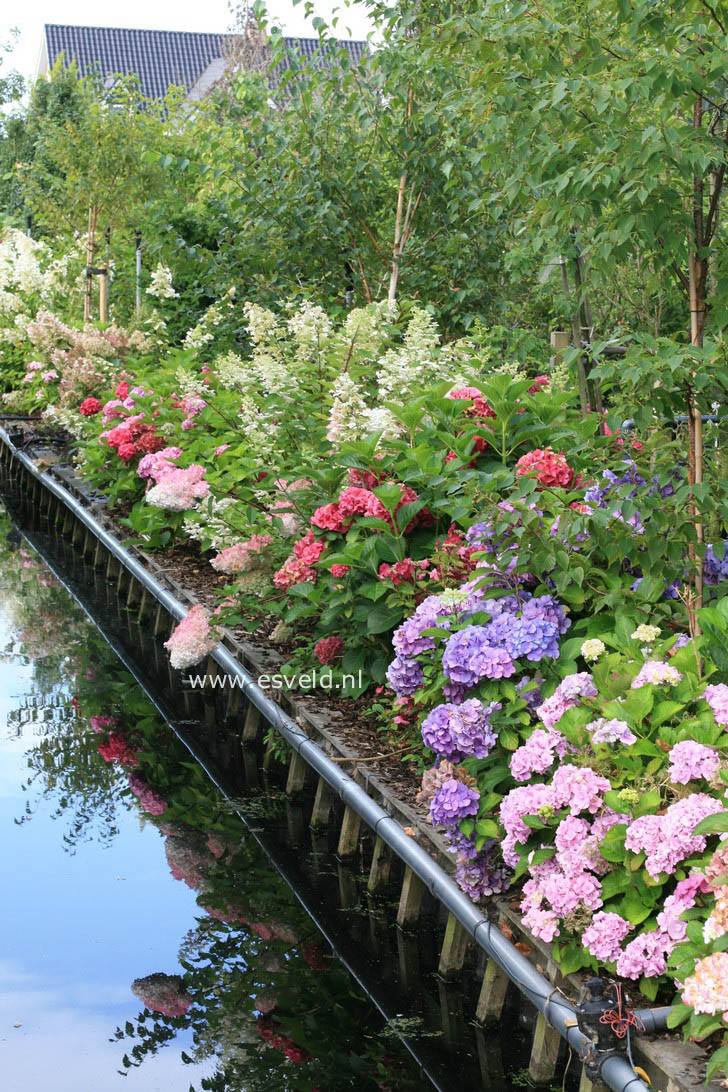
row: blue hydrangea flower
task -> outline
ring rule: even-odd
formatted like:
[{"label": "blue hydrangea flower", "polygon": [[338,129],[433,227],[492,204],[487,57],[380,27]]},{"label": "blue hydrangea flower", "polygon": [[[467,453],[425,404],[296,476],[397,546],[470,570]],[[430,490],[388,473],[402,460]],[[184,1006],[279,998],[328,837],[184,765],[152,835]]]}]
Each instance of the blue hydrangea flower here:
[{"label": "blue hydrangea flower", "polygon": [[477,814],[480,797],[480,793],[456,779],[448,779],[444,783],[431,802],[430,811],[430,821],[435,825],[442,825],[448,827],[454,827],[462,820],[469,816]]}]

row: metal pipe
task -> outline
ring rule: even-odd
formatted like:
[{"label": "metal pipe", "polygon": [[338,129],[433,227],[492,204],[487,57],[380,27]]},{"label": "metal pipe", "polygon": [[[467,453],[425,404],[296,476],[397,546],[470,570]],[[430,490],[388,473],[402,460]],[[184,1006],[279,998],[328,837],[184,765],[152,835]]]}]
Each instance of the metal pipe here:
[{"label": "metal pipe", "polygon": [[[240,680],[239,689],[293,748],[408,866],[443,904],[478,945],[491,957],[578,1054],[582,1059],[593,1045],[578,1029],[573,1008],[568,1002],[555,996],[557,990],[472,902],[443,870],[364,789],[338,767],[277,704],[272,701],[222,644],[211,654],[216,663],[229,675]],[[30,457],[16,448],[6,431],[0,427],[0,437],[26,469],[47,487],[163,605],[174,618],[181,619],[187,612],[183,605],[156,580],[77,500],[65,487],[37,468]],[[647,1087],[624,1057],[614,1055],[605,1059],[601,1074],[603,1080],[616,1092],[648,1092]]]}]

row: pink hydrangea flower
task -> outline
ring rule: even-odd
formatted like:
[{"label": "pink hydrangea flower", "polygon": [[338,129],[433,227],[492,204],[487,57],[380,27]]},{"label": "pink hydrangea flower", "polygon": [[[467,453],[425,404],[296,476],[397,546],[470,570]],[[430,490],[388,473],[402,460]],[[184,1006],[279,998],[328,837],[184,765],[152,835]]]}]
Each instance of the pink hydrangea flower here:
[{"label": "pink hydrangea flower", "polygon": [[170,654],[170,662],[173,668],[183,670],[197,663],[214,650],[219,640],[219,634],[211,627],[208,612],[201,604],[192,607],[184,619],[179,622],[169,639],[164,643]]},{"label": "pink hydrangea flower", "polygon": [[94,732],[100,732],[107,727],[112,728],[117,725],[117,721],[113,716],[107,715],[94,715],[90,717],[89,724]]},{"label": "pink hydrangea flower", "polygon": [[149,975],[144,978],[134,980],[131,988],[133,993],[149,1010],[161,1013],[169,1017],[177,1017],[185,1015],[193,1003],[193,999],[186,990],[183,979],[177,975],[172,976],[160,972]]},{"label": "pink hydrangea flower", "polygon": [[650,660],[644,664],[631,684],[631,689],[636,689],[648,684],[676,686],[684,676],[673,666],[661,661]]},{"label": "pink hydrangea flower", "polygon": [[548,449],[536,449],[520,457],[516,464],[516,475],[535,474],[536,480],[543,486],[560,486],[566,488],[570,487],[574,479],[574,471],[570,468],[564,454]]},{"label": "pink hydrangea flower", "polygon": [[668,772],[671,781],[676,784],[686,784],[692,780],[703,779],[710,781],[716,776],[720,767],[720,756],[715,750],[691,740],[686,740],[673,746],[669,753],[670,766]]},{"label": "pink hydrangea flower", "polygon": [[273,584],[283,591],[296,584],[306,582],[316,582],[317,574],[315,570],[306,565],[304,561],[291,555],[280,569],[273,575]]},{"label": "pink hydrangea flower", "polygon": [[561,682],[554,693],[536,708],[536,713],[548,730],[556,725],[566,711],[578,704],[580,699],[596,697],[598,693],[597,689],[589,672],[579,672],[565,677]]},{"label": "pink hydrangea flower", "polygon": [[525,744],[519,747],[513,754],[510,761],[510,768],[512,776],[518,781],[526,781],[535,773],[541,774],[546,772],[554,762],[556,756],[563,758],[568,750],[568,744],[564,736],[554,729],[548,731],[536,728]]},{"label": "pink hydrangea flower", "polygon": [[212,567],[218,572],[229,574],[248,571],[261,564],[263,553],[268,546],[272,545],[274,539],[268,534],[256,534],[246,541],[235,544],[222,550],[211,562]]},{"label": "pink hydrangea flower", "polygon": [[172,446],[164,448],[156,452],[145,455],[141,458],[137,468],[137,473],[141,479],[158,481],[170,470],[175,469],[173,461],[179,458],[182,454],[182,448]]},{"label": "pink hydrangea flower", "polygon": [[707,843],[706,837],[693,834],[694,828],[707,816],[722,811],[723,807],[720,801],[705,794],[695,793],[669,806],[663,815],[647,815],[637,818],[628,826],[625,841],[626,848],[635,853],[646,852],[645,866],[652,877],[656,879],[663,873],[672,874],[680,861],[697,853],[703,853]]},{"label": "pink hydrangea flower", "polygon": [[610,782],[605,778],[598,775],[589,767],[580,767],[569,764],[558,767],[551,784],[556,808],[568,806],[572,815],[578,815],[581,811],[597,812],[601,806],[604,793],[611,788]]},{"label": "pink hydrangea flower", "polygon": [[297,541],[293,546],[293,552],[296,558],[302,561],[307,565],[313,565],[318,561],[326,549],[326,543],[315,538],[313,531],[309,529],[304,537]]},{"label": "pink hydrangea flower", "polygon": [[141,778],[133,774],[128,777],[129,788],[137,797],[142,810],[153,816],[158,816],[167,810],[167,802],[149,786],[147,782]]},{"label": "pink hydrangea flower", "polygon": [[613,912],[598,912],[592,920],[591,924],[582,935],[582,944],[594,957],[603,962],[615,962],[621,953],[621,946],[622,942],[632,928],[630,922]]},{"label": "pink hydrangea flower", "polygon": [[728,685],[721,683],[707,686],[702,695],[710,706],[717,724],[723,726],[728,726]]},{"label": "pink hydrangea flower", "polygon": [[715,1015],[728,1012],[728,952],[716,952],[698,961],[693,974],[685,980],[682,993],[682,1002],[694,1008],[697,1013]]},{"label": "pink hydrangea flower", "polygon": [[225,443],[217,446],[214,451],[214,456],[218,456],[220,455],[230,448],[231,444]]}]

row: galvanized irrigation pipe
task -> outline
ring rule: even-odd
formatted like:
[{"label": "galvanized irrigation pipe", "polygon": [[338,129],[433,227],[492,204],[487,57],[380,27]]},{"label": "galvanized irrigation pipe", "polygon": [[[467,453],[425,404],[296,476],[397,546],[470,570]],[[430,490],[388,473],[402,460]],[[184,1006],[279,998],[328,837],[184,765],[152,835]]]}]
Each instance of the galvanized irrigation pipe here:
[{"label": "galvanized irrigation pipe", "polygon": [[[293,748],[404,862],[447,909],[480,947],[493,959],[583,1060],[593,1044],[578,1029],[574,1008],[556,995],[556,989],[470,900],[436,862],[350,777],[342,771],[254,681],[224,646],[219,645],[211,656],[227,675],[239,680],[238,688]],[[5,430],[0,427],[0,437],[23,466],[64,504],[103,544],[116,559],[178,620],[187,614],[185,607],[150,574],[138,560],[84,508],[66,488],[36,466],[31,458],[16,447]],[[601,1079],[616,1092],[649,1092],[647,1087],[624,1056],[614,1054],[605,1058],[600,1073]],[[662,1009],[653,1014],[648,1010],[653,1031],[657,1031],[662,1023]]]}]

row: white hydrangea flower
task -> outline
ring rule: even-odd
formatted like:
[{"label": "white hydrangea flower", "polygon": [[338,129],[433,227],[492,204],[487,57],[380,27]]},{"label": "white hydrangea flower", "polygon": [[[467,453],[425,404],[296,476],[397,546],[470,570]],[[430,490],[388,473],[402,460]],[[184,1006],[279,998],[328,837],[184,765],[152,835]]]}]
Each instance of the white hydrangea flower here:
[{"label": "white hydrangea flower", "polygon": [[631,635],[631,639],[636,640],[650,644],[656,640],[660,635],[661,631],[659,627],[641,623]]},{"label": "white hydrangea flower", "polygon": [[178,298],[179,294],[173,287],[172,274],[169,268],[160,262],[152,274],[150,284],[146,290],[147,294],[161,300],[162,299]]},{"label": "white hydrangea flower", "polygon": [[334,448],[344,442],[357,440],[363,435],[365,416],[368,411],[361,389],[346,371],[337,377],[332,390],[333,402],[329,415],[327,438]]},{"label": "white hydrangea flower", "polygon": [[580,650],[583,657],[587,662],[596,662],[599,658],[606,650],[604,642],[597,638],[585,640],[582,644]]}]

